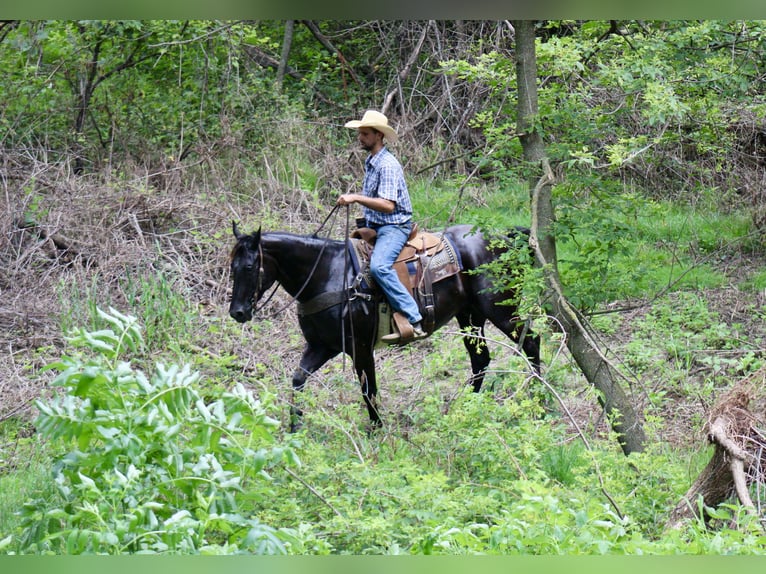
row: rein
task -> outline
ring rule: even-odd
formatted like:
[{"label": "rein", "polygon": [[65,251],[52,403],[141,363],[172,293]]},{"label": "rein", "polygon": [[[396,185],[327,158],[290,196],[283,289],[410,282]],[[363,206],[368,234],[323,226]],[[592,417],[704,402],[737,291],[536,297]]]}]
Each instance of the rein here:
[{"label": "rein", "polygon": [[[343,285],[342,291],[338,293],[324,293],[318,297],[331,300],[328,306],[345,303],[346,307],[341,313],[341,338],[343,362],[343,369],[345,370],[346,351],[345,314],[350,312],[350,302],[362,294],[356,293],[353,296],[348,284],[348,271],[350,264],[350,253],[346,244],[344,260]],[[289,307],[300,295],[308,285],[316,270],[327,245],[327,240],[322,246],[312,268],[303,284],[294,296],[291,296],[287,303],[278,309],[266,315],[258,315],[259,319],[275,317]],[[255,296],[260,293],[265,272],[263,263],[264,257],[262,242],[259,242],[259,274]],[[270,301],[279,287],[279,283],[275,281],[275,285],[267,298],[253,305],[253,315],[259,314]],[[312,237],[317,238],[319,233],[325,226],[333,215],[337,213],[339,205],[335,205],[319,227],[313,232]],[[346,240],[348,240],[350,229],[350,206],[346,206],[345,231]],[[355,343],[353,317],[348,317],[351,331],[352,354],[355,355]]]},{"label": "rein", "polygon": [[[283,306],[267,315],[262,315],[258,316],[259,319],[270,318],[274,317],[281,313],[290,306],[305,289],[313,276],[317,268],[327,244],[326,240],[322,246],[312,268],[303,284],[294,296],[291,296],[289,301]],[[263,253],[262,242],[259,242],[259,272],[258,285],[254,297],[256,297],[262,285],[264,271],[263,262]],[[274,288],[266,299],[261,301],[259,306],[257,301],[253,307],[253,314],[254,316],[268,304],[276,292],[279,286],[278,282],[275,282]],[[340,206],[336,204],[318,228],[317,228],[311,236],[317,238],[319,233],[327,223],[330,218],[335,214]],[[347,220],[346,224],[348,228],[348,205],[347,208]]]}]

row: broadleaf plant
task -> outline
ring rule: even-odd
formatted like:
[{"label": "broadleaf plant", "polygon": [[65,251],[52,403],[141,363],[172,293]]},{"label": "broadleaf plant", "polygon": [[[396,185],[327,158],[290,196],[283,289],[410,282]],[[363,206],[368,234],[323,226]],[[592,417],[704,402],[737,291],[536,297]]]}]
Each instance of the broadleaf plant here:
[{"label": "broadleaf plant", "polygon": [[46,440],[64,444],[69,450],[53,467],[57,498],[28,501],[22,511],[22,531],[15,542],[19,553],[79,554],[84,553],[252,553],[265,554],[286,553],[294,542],[294,534],[262,524],[254,513],[258,504],[268,500],[269,484],[268,468],[280,464],[300,464],[291,444],[277,444],[274,432],[279,423],[269,416],[268,398],[260,399],[240,384],[210,400],[199,392],[200,375],[187,366],[157,364],[150,377],[121,358],[125,352],[142,348],[141,330],[136,319],[111,309],[98,315],[111,327],[92,332],[81,331],[69,339],[73,345],[85,348],[86,352],[63,357],[49,367],[60,372],[52,383],[60,392],[51,398],[38,401],[37,429]]}]

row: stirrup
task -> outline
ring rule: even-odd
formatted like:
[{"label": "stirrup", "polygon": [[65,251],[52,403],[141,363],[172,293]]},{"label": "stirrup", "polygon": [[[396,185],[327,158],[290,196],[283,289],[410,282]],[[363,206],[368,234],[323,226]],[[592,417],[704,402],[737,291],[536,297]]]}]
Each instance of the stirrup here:
[{"label": "stirrup", "polygon": [[404,344],[414,341],[421,340],[428,337],[428,333],[423,330],[422,326],[417,328],[408,322],[406,324],[402,324],[403,329],[400,326],[400,321],[395,321],[396,328],[394,332],[381,337],[381,341],[389,345]]},{"label": "stirrup", "polygon": [[398,332],[385,335],[381,337],[381,341],[389,345],[394,345],[400,343],[402,338]]},{"label": "stirrup", "polygon": [[415,341],[424,339],[428,337],[428,333],[424,331],[421,326],[421,328],[414,328],[413,331],[413,335],[411,340],[415,340]]}]

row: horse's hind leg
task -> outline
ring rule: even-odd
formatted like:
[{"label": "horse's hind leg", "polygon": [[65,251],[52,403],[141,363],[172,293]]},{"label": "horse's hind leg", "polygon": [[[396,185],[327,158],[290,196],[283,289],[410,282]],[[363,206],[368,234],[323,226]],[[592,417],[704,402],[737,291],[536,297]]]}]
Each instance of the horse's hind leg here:
[{"label": "horse's hind leg", "polygon": [[299,393],[303,391],[307,377],[318,369],[329,360],[336,356],[339,353],[323,346],[307,344],[304,349],[299,366],[294,372],[292,382],[292,398],[290,412],[290,432],[294,432],[299,428],[301,423],[302,411],[297,405]]},{"label": "horse's hind leg", "polygon": [[516,341],[520,336],[522,349],[527,357],[535,373],[540,374],[541,372],[540,345],[540,337],[531,331],[526,324],[517,329],[517,334]]},{"label": "horse's hind leg", "polygon": [[463,342],[469,355],[471,363],[472,375],[470,382],[472,384],[474,392],[479,392],[481,388],[486,371],[491,359],[490,353],[484,337],[484,319],[473,316],[468,312],[456,314],[460,328],[464,331]]},{"label": "horse's hind leg", "polygon": [[494,313],[489,315],[490,321],[501,331],[513,341],[520,344],[522,349],[535,373],[540,373],[540,337],[534,333],[529,329],[528,324],[520,320],[516,317],[512,317],[508,309],[501,306],[496,306]]}]

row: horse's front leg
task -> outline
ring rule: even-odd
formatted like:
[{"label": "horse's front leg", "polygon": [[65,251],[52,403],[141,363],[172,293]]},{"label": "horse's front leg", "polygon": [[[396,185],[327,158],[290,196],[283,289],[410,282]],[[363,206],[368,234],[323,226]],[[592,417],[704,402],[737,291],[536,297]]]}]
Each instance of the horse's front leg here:
[{"label": "horse's front leg", "polygon": [[352,357],[357,375],[359,380],[365,405],[367,408],[371,424],[374,429],[382,425],[377,406],[377,389],[375,368],[373,351],[371,349],[360,352],[357,350],[356,356]]},{"label": "horse's front leg", "polygon": [[319,345],[307,343],[305,347],[298,367],[293,374],[292,385],[292,396],[290,412],[290,432],[295,432],[301,425],[302,411],[298,406],[298,397],[305,387],[307,377],[325,364],[329,360],[336,356],[339,353],[328,348],[323,345]]}]

